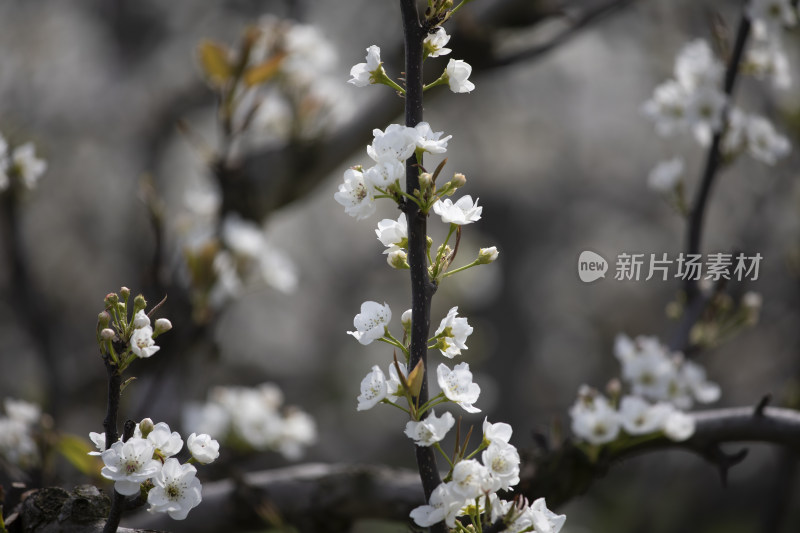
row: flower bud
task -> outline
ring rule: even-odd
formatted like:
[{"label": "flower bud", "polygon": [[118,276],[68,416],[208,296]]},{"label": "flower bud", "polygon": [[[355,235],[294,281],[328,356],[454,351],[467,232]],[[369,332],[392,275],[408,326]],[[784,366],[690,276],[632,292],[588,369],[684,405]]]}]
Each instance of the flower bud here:
[{"label": "flower bud", "polygon": [[101,330],[100,335],[101,340],[106,341],[113,340],[116,334],[115,334],[114,330],[113,330],[109,328],[105,328]]},{"label": "flower bud", "polygon": [[154,429],[154,424],[151,418],[144,418],[139,424],[139,428],[142,434],[142,438],[146,438]]},{"label": "flower bud", "polygon": [[499,253],[496,247],[493,246],[488,248],[481,248],[479,251],[478,260],[479,264],[488,264],[495,261],[498,257]]},{"label": "flower bud", "polygon": [[115,305],[119,302],[119,298],[117,294],[115,293],[111,293],[107,294],[104,300],[104,304],[108,307]]},{"label": "flower bud", "polygon": [[133,311],[135,315],[138,311],[145,309],[147,305],[145,298],[140,294],[135,297],[134,302],[134,307]]},{"label": "flower bud", "polygon": [[401,324],[404,329],[408,331],[411,327],[412,319],[412,311],[413,310],[409,309],[402,313],[401,318]]},{"label": "flower bud", "polygon": [[622,390],[622,384],[618,378],[613,378],[607,383],[606,388],[606,392],[609,397],[615,402],[620,397]]},{"label": "flower bud", "polygon": [[424,172],[419,175],[419,179],[420,189],[424,192],[429,190],[431,186],[432,182],[432,174]]},{"label": "flower bud", "polygon": [[110,324],[111,318],[110,314],[105,311],[98,314],[98,322],[97,329],[100,330],[106,328]]},{"label": "flower bud", "polygon": [[402,250],[396,250],[388,254],[387,259],[387,263],[391,266],[396,269],[408,269],[407,256],[406,252]]},{"label": "flower bud", "polygon": [[450,182],[451,185],[455,188],[461,187],[465,185],[466,181],[466,176],[462,173],[455,173],[452,180]]},{"label": "flower bud", "polygon": [[172,324],[168,319],[164,318],[160,318],[155,321],[154,336],[159,334],[164,333],[172,329]]},{"label": "flower bud", "polygon": [[130,295],[130,289],[124,286],[121,288],[119,293],[123,300],[127,301]]}]

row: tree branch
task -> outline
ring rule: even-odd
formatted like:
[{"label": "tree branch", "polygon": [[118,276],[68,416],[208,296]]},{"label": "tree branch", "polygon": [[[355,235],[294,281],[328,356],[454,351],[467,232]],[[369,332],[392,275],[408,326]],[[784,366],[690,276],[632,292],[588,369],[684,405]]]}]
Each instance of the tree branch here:
[{"label": "tree branch", "polygon": [[[407,521],[409,510],[424,503],[417,474],[411,471],[368,465],[307,464],[245,475],[240,481],[227,480],[204,484],[202,504],[191,512],[186,521],[174,522],[161,515],[140,513],[127,520],[138,527],[169,529],[175,533],[188,532],[220,531],[233,525],[254,526],[260,522],[252,507],[252,502],[273,507],[288,523],[299,524],[303,532],[330,521],[351,523],[361,519]],[[741,460],[741,454],[720,455],[720,445],[728,443],[753,442],[777,444],[796,455],[800,454],[800,410],[766,407],[759,415],[752,406],[694,412],[696,431],[686,442],[675,442],[662,437],[621,448],[612,453],[603,453],[594,464],[568,440],[555,449],[538,448],[526,455],[517,492],[532,500],[544,496],[550,508],[556,508],[589,489],[594,479],[603,476],[615,463],[644,454],[669,449],[684,449],[698,454],[718,468],[730,468],[730,460]],[[256,496],[247,498],[251,506],[248,513],[242,510],[242,487],[247,487],[244,492]]]}]

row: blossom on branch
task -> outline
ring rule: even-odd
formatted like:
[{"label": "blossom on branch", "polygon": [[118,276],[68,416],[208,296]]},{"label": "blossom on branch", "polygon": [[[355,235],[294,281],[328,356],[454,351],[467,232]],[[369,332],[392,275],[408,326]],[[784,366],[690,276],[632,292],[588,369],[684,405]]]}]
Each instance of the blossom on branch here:
[{"label": "blossom on branch", "polygon": [[357,397],[358,403],[357,410],[360,411],[370,409],[387,397],[388,390],[384,372],[375,364],[370,373],[362,380],[360,388],[362,393]]},{"label": "blossom on branch", "polygon": [[345,207],[345,212],[349,215],[359,220],[367,218],[373,214],[376,210],[372,185],[367,183],[362,172],[354,169],[348,169],[344,174],[344,183],[339,186],[338,191],[334,195],[334,199],[340,204]]},{"label": "blossom on branch", "polygon": [[391,311],[388,304],[382,304],[372,301],[365,301],[361,307],[361,312],[354,317],[354,325],[357,331],[348,331],[347,333],[355,338],[363,345],[368,345],[375,340],[382,338],[385,335],[386,327],[391,319]]},{"label": "blossom on branch", "polygon": [[357,64],[352,67],[350,71],[351,79],[347,82],[358,87],[363,87],[375,83],[376,79],[376,71],[380,71],[382,63],[380,57],[380,48],[374,44],[367,48],[366,62]]},{"label": "blossom on branch", "polygon": [[177,459],[171,458],[166,460],[162,468],[153,478],[154,487],[149,491],[147,500],[150,505],[148,512],[163,512],[168,513],[170,517],[176,520],[182,520],[186,518],[190,510],[198,505],[202,501],[201,490],[201,483],[196,477],[196,468],[190,464],[181,465]]},{"label": "blossom on branch", "polygon": [[445,412],[441,417],[437,417],[433,411],[429,416],[422,420],[418,421],[409,421],[406,425],[405,430],[405,434],[414,441],[417,446],[429,446],[444,439],[447,433],[455,424],[455,420],[451,413]]},{"label": "blossom on branch", "polygon": [[461,406],[464,410],[470,413],[476,413],[481,411],[472,405],[478,400],[480,393],[480,386],[472,381],[472,373],[470,372],[468,363],[462,362],[457,365],[451,370],[444,364],[440,364],[437,368],[437,381],[445,397]]},{"label": "blossom on branch", "polygon": [[115,489],[118,493],[128,496],[139,493],[141,483],[152,477],[161,470],[162,464],[153,458],[155,447],[152,442],[142,438],[132,437],[127,442],[117,441],[107,450],[101,453],[101,457],[105,465],[101,471],[101,475],[107,479],[115,481]]},{"label": "blossom on branch", "polygon": [[469,325],[466,317],[458,317],[458,308],[457,306],[450,309],[447,315],[441,322],[434,335],[436,337],[443,336],[438,341],[436,346],[444,356],[452,359],[456,356],[461,354],[461,349],[469,349],[466,345],[466,341],[469,335],[473,332],[473,328]]},{"label": "blossom on branch", "polygon": [[450,90],[455,93],[468,93],[475,89],[475,85],[468,79],[472,72],[472,66],[462,60],[450,59],[445,71]]},{"label": "blossom on branch", "polygon": [[454,204],[449,198],[440,200],[433,205],[433,211],[441,217],[443,222],[461,225],[469,224],[480,220],[482,211],[482,207],[478,206],[478,198],[474,202],[469,194],[457,200]]},{"label": "blossom on branch", "polygon": [[426,36],[423,42],[423,49],[427,57],[438,57],[450,54],[451,49],[443,47],[449,42],[450,38],[443,27],[439,26],[434,32]]}]

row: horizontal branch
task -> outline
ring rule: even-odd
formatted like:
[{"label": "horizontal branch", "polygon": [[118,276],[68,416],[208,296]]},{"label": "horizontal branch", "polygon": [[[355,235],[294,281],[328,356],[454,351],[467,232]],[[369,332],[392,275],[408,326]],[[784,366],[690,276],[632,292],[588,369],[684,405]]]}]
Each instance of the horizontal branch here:
[{"label": "horizontal branch", "polygon": [[[295,524],[303,531],[346,531],[354,521],[362,519],[408,520],[409,510],[424,503],[417,472],[370,465],[307,464],[280,469],[253,473],[244,476],[241,481],[227,480],[204,484],[202,503],[183,522],[174,522],[163,516],[142,513],[127,520],[134,526],[182,532],[218,531],[234,526],[251,526],[259,524],[259,517],[253,509],[260,506],[272,508],[289,523]],[[800,451],[800,411],[782,408],[766,408],[762,410],[746,407],[693,412],[696,423],[695,435],[685,442],[675,442],[663,437],[630,446],[611,454],[602,455],[596,463],[591,462],[582,451],[567,441],[556,449],[546,450],[541,449],[526,453],[518,491],[530,499],[546,497],[551,508],[556,507],[587,490],[595,479],[604,475],[614,463],[639,455],[665,449],[685,449],[699,454],[719,468],[729,468],[741,459],[741,454],[727,456],[719,450],[720,443],[757,442],[781,445],[794,452]]]}]

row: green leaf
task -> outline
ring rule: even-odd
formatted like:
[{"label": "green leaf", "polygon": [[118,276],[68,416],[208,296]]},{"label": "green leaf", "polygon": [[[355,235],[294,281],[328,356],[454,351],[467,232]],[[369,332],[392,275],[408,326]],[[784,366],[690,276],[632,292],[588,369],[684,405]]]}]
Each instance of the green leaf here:
[{"label": "green leaf", "polygon": [[286,56],[286,53],[282,52],[276,54],[260,64],[246,70],[243,77],[245,84],[249,87],[267,82],[278,73],[283,60]]}]

